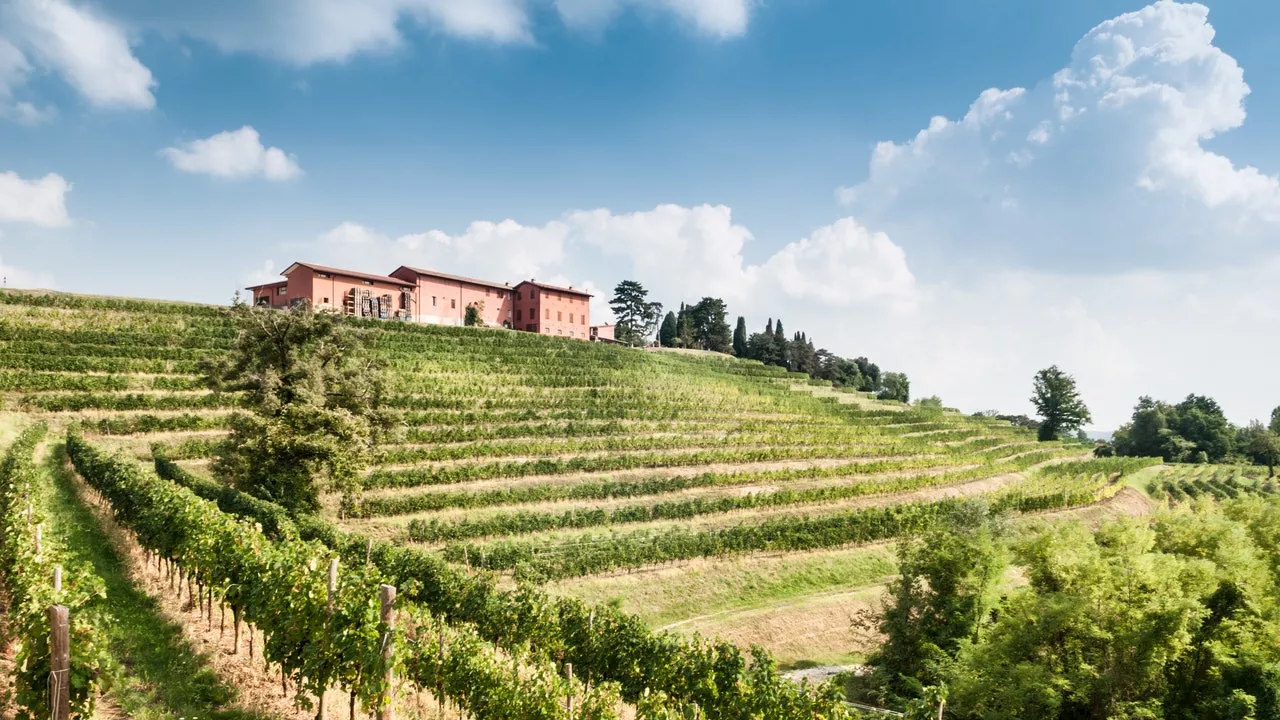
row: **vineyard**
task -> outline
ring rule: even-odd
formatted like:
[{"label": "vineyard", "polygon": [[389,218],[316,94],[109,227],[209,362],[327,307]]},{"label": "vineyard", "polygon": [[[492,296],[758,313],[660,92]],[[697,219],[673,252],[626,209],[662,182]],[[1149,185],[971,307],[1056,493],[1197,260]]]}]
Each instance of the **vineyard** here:
[{"label": "vineyard", "polygon": [[[358,496],[326,495],[320,515],[297,515],[219,483],[208,462],[243,398],[204,389],[197,364],[227,354],[237,331],[224,310],[215,307],[57,295],[0,295],[0,392],[14,431],[0,475],[4,584],[11,628],[22,640],[17,687],[38,687],[47,661],[45,606],[69,607],[73,646],[90,650],[71,683],[73,705],[87,712],[111,669],[103,656],[103,580],[40,536],[60,518],[40,515],[60,466],[73,478],[79,499],[132,544],[144,569],[224,635],[236,653],[247,651],[271,670],[279,691],[311,716],[385,711],[481,718],[856,718],[834,687],[794,683],[782,676],[768,648],[746,648],[712,638],[653,628],[636,614],[573,589],[696,564],[707,574],[745,559],[781,557],[800,563],[815,553],[873,545],[946,519],[976,497],[1016,518],[1101,503],[1127,489],[1123,477],[1151,463],[1131,459],[1086,460],[1088,449],[1072,443],[1040,443],[1025,430],[944,410],[880,403],[775,367],[720,357],[653,352],[501,330],[351,320],[394,374],[390,402],[396,422]],[[1275,482],[1236,471],[1164,469],[1144,489],[1171,498],[1275,492]],[[49,709],[19,693],[18,704],[41,716]]]}]

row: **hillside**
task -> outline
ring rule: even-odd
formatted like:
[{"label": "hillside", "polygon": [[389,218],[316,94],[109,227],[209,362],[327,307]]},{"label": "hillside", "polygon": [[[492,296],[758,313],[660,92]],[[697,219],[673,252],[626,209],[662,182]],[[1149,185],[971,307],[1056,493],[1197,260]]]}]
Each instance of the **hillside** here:
[{"label": "hillside", "polygon": [[[381,449],[362,498],[351,505],[326,496],[324,519],[352,535],[324,538],[327,543],[382,562],[363,538],[446,569],[411,578],[425,587],[414,597],[438,612],[486,627],[476,616],[432,605],[444,571],[506,593],[522,580],[538,585],[551,597],[584,599],[603,619],[614,600],[653,628],[720,635],[740,646],[760,643],[790,664],[849,660],[848,604],[874,601],[880,583],[894,572],[892,554],[880,542],[955,510],[957,498],[980,496],[1017,514],[1092,504],[1124,489],[1099,464],[1062,462],[1086,455],[1081,446],[1038,442],[1027,432],[996,421],[878,402],[813,383],[803,375],[731,358],[645,351],[509,331],[369,321],[358,325],[394,372],[395,438]],[[149,473],[154,452],[167,476],[189,486],[209,482],[207,460],[239,398],[202,389],[196,363],[227,351],[236,331],[221,309],[205,306],[54,295],[0,295],[0,382],[7,424],[48,421],[54,438],[77,423],[90,447],[124,451]],[[623,690],[650,686],[622,675]]]}]

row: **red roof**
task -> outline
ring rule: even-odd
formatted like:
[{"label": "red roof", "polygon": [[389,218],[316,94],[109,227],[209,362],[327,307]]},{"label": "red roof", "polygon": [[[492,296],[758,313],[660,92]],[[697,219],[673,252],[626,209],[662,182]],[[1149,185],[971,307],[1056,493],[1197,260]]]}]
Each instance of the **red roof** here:
[{"label": "red roof", "polygon": [[429,270],[406,266],[402,266],[396,270],[405,269],[415,273],[421,276],[440,278],[469,284],[506,290],[511,289],[510,283],[500,283],[472,278]]},{"label": "red roof", "polygon": [[253,286],[250,286],[244,289],[250,290],[254,290],[269,287],[274,287],[287,284],[287,280],[282,280],[269,283],[266,283]]},{"label": "red roof", "polygon": [[295,267],[304,267],[319,272],[346,277],[392,284],[404,287],[413,287],[414,284],[401,279],[388,276],[377,275],[322,266],[306,263],[295,262],[283,271],[282,275],[288,275]]},{"label": "red roof", "polygon": [[571,288],[566,288],[538,282],[531,280],[526,280],[518,284],[517,287],[527,284],[547,290],[566,293],[591,298],[593,295],[582,290]]}]

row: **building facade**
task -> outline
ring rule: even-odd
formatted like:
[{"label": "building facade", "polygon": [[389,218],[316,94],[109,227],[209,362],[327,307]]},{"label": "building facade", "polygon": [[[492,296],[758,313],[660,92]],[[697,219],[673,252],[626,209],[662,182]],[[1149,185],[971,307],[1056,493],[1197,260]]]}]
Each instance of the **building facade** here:
[{"label": "building facade", "polygon": [[581,290],[550,285],[529,280],[515,285],[515,327],[526,331],[589,340],[589,328],[590,294]]},{"label": "building facade", "polygon": [[[482,324],[577,339],[594,340],[599,332],[590,322],[590,293],[571,287],[561,287],[529,280],[512,285],[403,266],[384,276],[305,263],[293,263],[283,273],[285,280],[250,287],[255,307],[285,308],[300,304],[353,316],[392,319],[434,324],[463,325],[469,305],[477,309]],[[612,326],[608,326],[607,334],[600,333],[601,340],[612,339]]]},{"label": "building facade", "polygon": [[414,305],[411,311],[411,318],[418,323],[464,325],[466,307],[474,305],[480,313],[482,324],[489,326],[513,327],[513,288],[507,283],[497,283],[404,266],[392,272],[391,276],[415,284]]}]

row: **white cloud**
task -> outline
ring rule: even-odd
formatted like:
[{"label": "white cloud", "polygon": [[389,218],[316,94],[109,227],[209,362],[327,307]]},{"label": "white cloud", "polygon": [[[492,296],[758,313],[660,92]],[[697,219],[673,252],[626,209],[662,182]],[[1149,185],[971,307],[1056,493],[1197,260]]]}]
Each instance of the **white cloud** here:
[{"label": "white cloud", "polygon": [[276,147],[267,147],[262,144],[258,132],[250,126],[245,126],[237,130],[221,132],[210,137],[164,149],[160,152],[180,171],[230,179],[261,177],[274,181],[286,181],[300,176],[302,171],[293,156]]},{"label": "white cloud", "polygon": [[1156,266],[1172,267],[1253,257],[1271,250],[1280,224],[1280,180],[1205,149],[1202,142],[1243,124],[1248,87],[1237,62],[1213,44],[1214,33],[1204,6],[1163,1],[1099,24],[1076,45],[1067,67],[1030,90],[985,90],[959,121],[936,117],[909,142],[880,142],[872,155],[867,180],[837,193],[869,226],[888,231],[902,246],[948,263],[956,257],[982,261],[1007,259],[1032,268],[1108,268],[1113,271]]},{"label": "white cloud", "polygon": [[14,172],[0,173],[0,222],[29,223],[46,227],[62,227],[70,224],[64,198],[72,186],[60,175],[50,173],[37,180],[25,180]]},{"label": "white cloud", "polygon": [[643,9],[668,11],[688,22],[701,33],[718,38],[726,38],[744,35],[748,28],[752,0],[555,0],[555,6],[565,24],[573,28],[597,30],[610,22],[628,5]]},{"label": "white cloud", "polygon": [[52,289],[57,286],[53,276],[48,273],[30,270],[6,264],[0,256],[0,284],[5,288],[32,289]]},{"label": "white cloud", "polygon": [[[0,97],[22,83],[32,63],[48,68],[56,72],[94,106],[106,108],[120,107],[148,109],[154,107],[155,101],[152,91],[156,84],[150,72],[133,54],[123,30],[112,21],[83,6],[75,6],[65,0],[12,0],[0,8],[0,20],[5,21],[0,33],[6,36],[0,48]],[[28,111],[23,114],[29,119],[33,116]],[[15,66],[14,58],[22,58]]]}]

